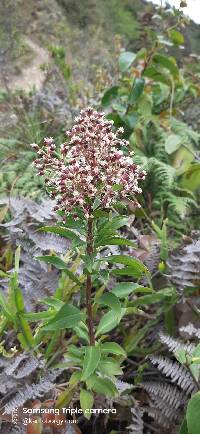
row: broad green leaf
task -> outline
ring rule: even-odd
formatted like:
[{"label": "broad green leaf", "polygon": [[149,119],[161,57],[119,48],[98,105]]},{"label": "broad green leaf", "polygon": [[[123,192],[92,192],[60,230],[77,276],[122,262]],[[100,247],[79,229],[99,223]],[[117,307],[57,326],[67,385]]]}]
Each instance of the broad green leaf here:
[{"label": "broad green leaf", "polygon": [[126,357],[126,353],[122,347],[117,343],[113,342],[106,342],[101,344],[101,351],[102,355],[103,353],[107,354],[109,353],[118,355]]},{"label": "broad green leaf", "polygon": [[175,351],[175,356],[176,358],[181,364],[185,364],[186,362],[186,350],[182,349],[184,348],[179,348]]},{"label": "broad green leaf", "polygon": [[186,418],[185,418],[182,423],[179,431],[178,434],[188,434],[187,423],[187,422]]},{"label": "broad green leaf", "polygon": [[146,68],[143,73],[142,75],[151,79],[155,82],[160,82],[165,84],[169,86],[171,85],[169,78],[165,75],[159,72],[158,72],[156,68],[152,66]]},{"label": "broad green leaf", "polygon": [[121,305],[117,297],[113,293],[109,292],[108,292],[104,294],[98,299],[97,299],[96,303],[99,304],[105,305],[110,307],[113,311],[116,314],[120,316],[121,312]]},{"label": "broad green leaf", "polygon": [[93,407],[94,399],[93,394],[90,392],[84,389],[81,389],[80,392],[80,403],[81,407],[84,412],[84,416],[89,420],[91,416],[91,413],[86,411],[90,409]]},{"label": "broad green leaf", "polygon": [[152,292],[154,291],[150,288],[147,288],[140,285],[136,283],[128,282],[122,282],[118,284],[112,289],[112,293],[114,293],[117,297],[121,298],[125,298],[126,297],[132,293],[139,293]]},{"label": "broad green leaf", "polygon": [[141,273],[149,273],[148,269],[147,268],[142,262],[137,259],[130,256],[124,255],[110,255],[112,256],[108,256],[101,259],[99,260],[102,261],[109,262],[113,264],[115,263],[119,264],[123,264]]},{"label": "broad green leaf", "polygon": [[118,395],[118,391],[114,383],[109,379],[100,377],[95,374],[93,374],[87,381],[87,385],[89,389],[91,389],[100,394],[102,394],[106,396],[107,397],[114,397]]},{"label": "broad green leaf", "polygon": [[133,104],[137,102],[137,101],[141,95],[144,89],[145,81],[143,78],[136,78],[133,84],[131,91],[129,95],[129,104]]},{"label": "broad green leaf", "polygon": [[101,359],[98,368],[98,370],[102,373],[107,376],[123,375],[123,371],[118,362],[110,357],[108,357],[104,359],[103,358]]},{"label": "broad green leaf", "polygon": [[76,386],[81,380],[81,375],[82,375],[81,371],[75,371],[71,376],[69,382],[69,386]]},{"label": "broad green leaf", "polygon": [[200,188],[200,163],[192,163],[182,177],[181,182],[181,187],[185,188],[193,192],[194,192]]},{"label": "broad green leaf", "polygon": [[13,322],[14,318],[13,312],[8,303],[7,304],[2,294],[0,294],[0,304],[2,307],[4,314],[7,318],[9,321]]},{"label": "broad green leaf", "polygon": [[165,289],[167,290],[162,290],[157,292],[150,295],[146,295],[137,299],[130,303],[132,307],[136,306],[147,305],[155,303],[157,303],[163,300],[167,297],[171,298],[174,295],[171,289]]},{"label": "broad green leaf", "polygon": [[64,304],[61,308],[56,314],[52,320],[41,329],[47,331],[69,328],[74,328],[79,322],[85,318],[85,314],[80,312],[78,308],[74,306],[69,304]]},{"label": "broad green leaf", "polygon": [[154,63],[159,65],[159,66],[163,67],[169,71],[174,78],[177,78],[179,74],[179,70],[176,63],[175,59],[167,56],[156,53],[153,58]]},{"label": "broad green leaf", "polygon": [[62,259],[57,256],[47,255],[43,256],[40,256],[36,257],[36,259],[52,265],[59,269],[64,271],[72,281],[76,283],[77,285],[81,286],[82,284],[81,282],[73,272],[67,268],[68,264],[63,261]]},{"label": "broad green leaf", "polygon": [[101,102],[103,107],[106,107],[110,105],[114,99],[116,99],[118,95],[119,87],[117,86],[113,86],[105,92],[102,98]]},{"label": "broad green leaf", "polygon": [[60,309],[64,304],[64,302],[52,296],[53,297],[47,297],[41,300],[41,303],[46,304],[52,307],[56,310]]},{"label": "broad green leaf", "polygon": [[178,150],[182,143],[182,140],[180,136],[175,134],[171,134],[166,138],[165,145],[165,150],[169,155],[173,153],[177,150]]},{"label": "broad green leaf", "polygon": [[108,332],[115,328],[120,321],[121,317],[120,317],[112,310],[108,312],[101,318],[101,319],[97,328],[96,335],[96,337],[103,334]]},{"label": "broad green leaf", "polygon": [[135,268],[128,266],[130,267],[126,267],[117,269],[113,269],[109,272],[116,276],[131,276],[135,278],[137,278],[141,277],[142,272],[138,270],[134,269]]},{"label": "broad green leaf", "polygon": [[129,128],[134,129],[137,123],[138,119],[138,113],[135,111],[129,111],[124,117],[123,115],[123,120],[128,127]]},{"label": "broad green leaf", "polygon": [[79,235],[78,235],[74,232],[62,226],[44,226],[46,227],[42,227],[37,231],[42,232],[48,232],[56,234],[69,239],[76,242],[76,244],[81,245],[85,244],[83,240],[81,239]]},{"label": "broad green leaf", "polygon": [[200,426],[199,427],[200,421],[200,391],[193,395],[189,401],[187,408],[186,415],[187,424],[188,430],[188,434],[198,434]]},{"label": "broad green leaf", "polygon": [[98,234],[95,239],[95,243],[97,243],[101,241],[101,240],[109,237],[115,235],[115,231],[120,228],[126,225],[128,221],[128,219],[123,217],[116,217],[114,218],[113,218],[109,221],[103,222],[98,229]]},{"label": "broad green leaf", "polygon": [[178,31],[174,29],[170,29],[168,32],[170,40],[176,45],[183,45],[184,43],[184,36]]},{"label": "broad green leaf", "polygon": [[134,61],[136,57],[136,54],[132,52],[124,52],[120,54],[119,59],[119,67],[121,72],[125,72],[132,64]]},{"label": "broad green leaf", "polygon": [[56,311],[48,310],[47,311],[35,312],[24,313],[22,314],[23,318],[27,320],[28,321],[36,322],[37,321],[44,320],[46,321],[52,319],[55,315]]},{"label": "broad green leaf", "polygon": [[59,269],[66,269],[67,265],[62,259],[57,256],[47,255],[43,256],[37,256],[36,259],[43,262],[48,263],[54,266]]},{"label": "broad green leaf", "polygon": [[93,374],[97,367],[98,366],[101,355],[100,346],[98,345],[96,346],[87,346],[85,350],[85,353],[83,365],[83,371],[81,380],[84,381]]}]

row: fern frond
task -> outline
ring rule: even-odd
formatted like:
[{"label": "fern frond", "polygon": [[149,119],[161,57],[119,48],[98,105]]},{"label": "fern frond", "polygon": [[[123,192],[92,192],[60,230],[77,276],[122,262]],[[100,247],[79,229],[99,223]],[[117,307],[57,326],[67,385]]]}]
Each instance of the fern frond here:
[{"label": "fern frond", "polygon": [[170,336],[163,333],[160,333],[159,335],[160,341],[166,345],[171,352],[175,352],[177,349],[181,349],[181,348],[187,352],[189,354],[195,349],[195,345],[191,344],[193,343],[187,344],[183,343],[180,339],[176,339]]},{"label": "fern frond", "polygon": [[161,356],[155,357],[157,356],[152,356],[151,355],[150,360],[153,365],[156,365],[159,370],[168,377],[170,377],[172,382],[175,383],[183,390],[189,395],[193,392],[197,390],[196,386],[193,379],[191,375],[185,367],[176,362],[173,362],[167,358]]},{"label": "fern frond", "polygon": [[143,434],[144,426],[143,419],[143,415],[144,411],[137,405],[136,404],[134,408],[131,408],[131,412],[132,424],[128,427],[129,431],[129,434]]},{"label": "fern frond", "polygon": [[185,333],[192,337],[194,336],[200,339],[200,329],[195,328],[193,324],[191,323],[190,322],[187,326],[183,326],[179,329],[181,333],[182,332]]},{"label": "fern frond", "polygon": [[44,366],[44,362],[39,360],[35,357],[31,355],[24,353],[23,353],[11,360],[11,362],[5,370],[6,375],[11,376],[16,379],[21,379],[27,377],[39,367],[43,367]]},{"label": "fern frond", "polygon": [[148,382],[143,382],[142,384],[145,389],[149,394],[152,397],[156,397],[164,402],[167,408],[166,403],[175,410],[179,408],[183,403],[185,400],[185,393],[184,391],[180,391],[176,386],[166,383],[156,382],[150,382],[146,381]]}]

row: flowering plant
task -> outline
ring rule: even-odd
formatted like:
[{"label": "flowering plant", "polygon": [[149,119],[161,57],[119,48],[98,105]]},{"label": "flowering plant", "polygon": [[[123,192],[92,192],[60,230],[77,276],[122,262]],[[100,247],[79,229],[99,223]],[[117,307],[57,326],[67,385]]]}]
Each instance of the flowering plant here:
[{"label": "flowering plant", "polygon": [[[131,308],[127,310],[124,298],[139,286],[130,282],[123,282],[108,292],[107,285],[110,274],[133,276],[137,278],[148,272],[145,266],[135,258],[124,255],[115,255],[101,256],[101,252],[107,245],[134,245],[131,241],[118,236],[116,231],[127,223],[127,219],[116,213],[116,207],[119,202],[125,199],[132,199],[136,206],[139,206],[134,196],[142,191],[137,183],[145,177],[145,173],[134,163],[128,153],[128,142],[119,138],[123,131],[122,127],[113,133],[113,121],[107,120],[104,113],[100,113],[90,108],[85,108],[76,119],[76,123],[67,134],[69,140],[61,145],[59,153],[52,138],[44,138],[44,146],[40,147],[36,144],[31,145],[39,155],[34,163],[40,176],[45,176],[45,182],[50,196],[56,200],[55,210],[59,211],[63,218],[63,222],[60,226],[43,228],[43,230],[53,232],[71,238],[74,243],[74,250],[79,253],[84,265],[83,270],[83,282],[71,273],[71,278],[85,288],[85,299],[86,309],[80,310],[76,306],[65,303],[53,318],[44,325],[43,330],[48,331],[56,331],[67,328],[72,328],[84,344],[78,347],[70,346],[67,355],[69,361],[79,370],[75,373],[76,382],[72,376],[71,385],[78,382],[86,385],[87,390],[82,388],[80,396],[81,406],[85,407],[85,401],[89,401],[92,406],[92,399],[91,390],[113,397],[117,392],[115,375],[122,373],[120,365],[125,356],[123,348],[116,342],[104,342],[108,332],[117,326],[125,314],[131,312]],[[58,257],[45,256],[38,259],[54,264],[67,272],[67,264]],[[101,268],[102,262],[124,265],[124,268],[110,269]],[[93,288],[103,282],[103,286],[94,293]]]}]

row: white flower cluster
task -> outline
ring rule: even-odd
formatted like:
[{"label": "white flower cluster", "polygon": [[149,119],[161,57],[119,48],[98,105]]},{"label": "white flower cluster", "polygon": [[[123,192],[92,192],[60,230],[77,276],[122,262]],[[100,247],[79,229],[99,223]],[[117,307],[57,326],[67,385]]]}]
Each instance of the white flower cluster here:
[{"label": "white flower cluster", "polygon": [[146,173],[140,170],[140,167],[133,163],[132,158],[124,155],[122,149],[128,145],[128,142],[119,138],[119,135],[123,133],[123,128],[119,128],[115,134],[112,130],[113,122],[105,118],[105,114],[96,111],[89,107],[80,112],[80,116],[75,119],[76,123],[71,130],[66,132],[69,140],[60,146],[60,150],[61,154],[59,158],[55,151],[56,147],[51,137],[44,139],[44,145],[41,149],[37,144],[30,145],[36,150],[38,157],[34,163],[40,175],[45,175],[45,182],[52,197],[56,198],[57,202],[56,209],[75,214],[77,207],[81,207],[84,211],[87,217],[90,215],[94,201],[97,197],[100,201],[101,207],[108,208],[119,200],[127,197],[132,198],[136,193],[141,193],[141,189],[138,186],[138,181],[145,178]]}]

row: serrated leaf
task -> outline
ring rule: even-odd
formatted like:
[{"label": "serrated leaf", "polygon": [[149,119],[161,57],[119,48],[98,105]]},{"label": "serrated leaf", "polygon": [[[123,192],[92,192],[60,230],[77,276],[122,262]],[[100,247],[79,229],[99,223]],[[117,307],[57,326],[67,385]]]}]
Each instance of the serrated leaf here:
[{"label": "serrated leaf", "polygon": [[84,381],[93,374],[99,363],[99,362],[101,355],[100,346],[98,345],[96,346],[87,346],[85,350],[85,353],[83,365],[83,371],[81,380]]}]

